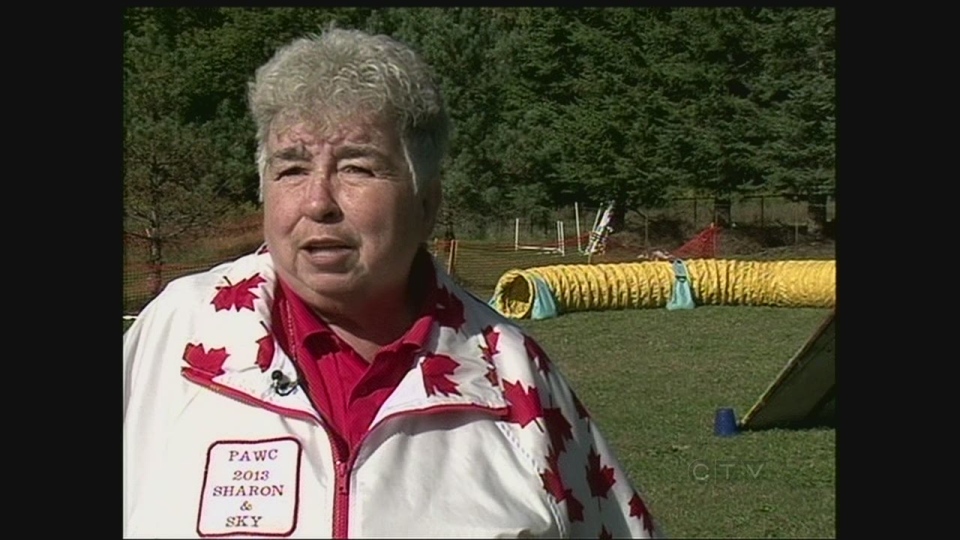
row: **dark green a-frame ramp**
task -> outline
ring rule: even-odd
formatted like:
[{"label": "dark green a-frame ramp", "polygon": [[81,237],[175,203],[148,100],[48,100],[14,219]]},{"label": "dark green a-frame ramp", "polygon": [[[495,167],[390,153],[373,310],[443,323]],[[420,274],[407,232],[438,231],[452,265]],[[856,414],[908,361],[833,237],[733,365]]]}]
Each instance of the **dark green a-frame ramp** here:
[{"label": "dark green a-frame ramp", "polygon": [[772,383],[739,423],[740,430],[757,430],[775,428],[798,428],[824,426],[835,426],[836,408],[835,310],[832,310],[810,338],[790,360]]}]

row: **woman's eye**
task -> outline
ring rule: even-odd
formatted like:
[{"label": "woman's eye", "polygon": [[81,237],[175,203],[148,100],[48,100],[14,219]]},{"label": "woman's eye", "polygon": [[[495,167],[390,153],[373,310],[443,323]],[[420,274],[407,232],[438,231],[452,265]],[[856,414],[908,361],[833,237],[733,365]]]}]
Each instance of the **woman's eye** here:
[{"label": "woman's eye", "polygon": [[290,168],[281,170],[281,171],[278,175],[279,178],[291,176],[297,176],[307,173],[306,169],[302,167],[292,167]]},{"label": "woman's eye", "polygon": [[364,175],[368,176],[373,174],[371,170],[353,165],[347,165],[340,168],[340,171],[343,173],[353,175]]}]

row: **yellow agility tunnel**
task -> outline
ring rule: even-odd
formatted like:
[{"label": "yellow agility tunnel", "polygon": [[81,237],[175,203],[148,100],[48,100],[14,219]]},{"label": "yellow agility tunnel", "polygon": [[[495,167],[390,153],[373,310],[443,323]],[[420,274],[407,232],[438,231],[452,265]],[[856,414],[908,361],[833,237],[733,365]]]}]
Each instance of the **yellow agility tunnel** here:
[{"label": "yellow agility tunnel", "polygon": [[[531,318],[538,295],[549,294],[559,313],[582,311],[665,307],[673,294],[676,278],[673,263],[665,261],[646,261],[633,263],[558,265],[509,270],[498,281],[489,304],[506,317],[517,319]],[[727,305],[831,308],[835,306],[835,260],[752,261],[713,259],[693,259],[684,261],[690,290],[696,305]]]}]

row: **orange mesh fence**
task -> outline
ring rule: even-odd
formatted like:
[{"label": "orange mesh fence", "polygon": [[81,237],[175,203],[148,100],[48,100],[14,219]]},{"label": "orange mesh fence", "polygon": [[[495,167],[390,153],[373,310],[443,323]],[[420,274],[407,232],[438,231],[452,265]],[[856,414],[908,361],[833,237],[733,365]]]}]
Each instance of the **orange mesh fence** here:
[{"label": "orange mesh fence", "polygon": [[[457,241],[453,250],[451,243],[439,240],[430,244],[429,249],[444,266],[449,266],[456,279],[477,296],[485,299],[491,296],[500,276],[508,270],[558,264],[634,262],[640,259],[691,258],[719,258],[731,253],[743,253],[742,240],[729,236],[721,243],[721,229],[710,224],[713,214],[705,201],[677,200],[668,208],[647,212],[648,219],[633,222],[630,233],[615,231],[602,245],[600,251],[589,256],[585,253],[599,212],[597,208],[568,209],[557,214],[556,228],[550,220],[535,224],[529,219],[494,220],[485,229],[476,231],[477,235],[500,239],[495,241],[471,240]],[[183,239],[166,245],[163,252],[165,264],[157,270],[148,264],[149,245],[143,240],[124,235],[124,312],[135,314],[169,281],[186,274],[206,270],[220,263],[253,251],[262,241],[261,214],[253,213],[240,219],[225,218],[225,224],[194,239]],[[773,197],[756,197],[733,203],[731,214],[733,221],[742,224],[759,224],[760,229],[786,223],[794,225],[791,241],[797,241],[800,220],[806,213],[804,205]],[[682,241],[675,240],[683,234],[681,230],[666,232],[658,224],[682,224],[696,231]],[[828,206],[828,217],[836,214],[832,206]]]},{"label": "orange mesh fence", "polygon": [[718,237],[720,228],[712,224],[707,228],[682,246],[678,248],[671,253],[675,258],[715,258],[716,256]]},{"label": "orange mesh fence", "polygon": [[[442,266],[448,269],[458,282],[479,298],[486,300],[491,297],[499,279],[507,271],[548,265],[593,263],[635,262],[639,259],[647,258],[643,248],[624,244],[614,236],[606,244],[604,251],[588,256],[584,251],[590,236],[588,232],[580,237],[579,249],[576,235],[567,235],[559,245],[557,240],[532,242],[522,245],[512,242],[500,242],[461,240],[452,241],[436,240],[428,244],[428,248]],[[130,256],[124,266],[124,313],[135,314],[171,280],[187,274],[206,270],[216,265],[251,252],[261,243],[260,228],[253,228],[231,238],[220,236],[214,241],[205,241],[202,246],[180,246],[171,253],[178,258],[173,262],[162,265],[158,272],[150,265]],[[717,256],[720,248],[718,240],[719,228],[709,227],[681,246],[672,249],[671,256],[710,258]]]}]

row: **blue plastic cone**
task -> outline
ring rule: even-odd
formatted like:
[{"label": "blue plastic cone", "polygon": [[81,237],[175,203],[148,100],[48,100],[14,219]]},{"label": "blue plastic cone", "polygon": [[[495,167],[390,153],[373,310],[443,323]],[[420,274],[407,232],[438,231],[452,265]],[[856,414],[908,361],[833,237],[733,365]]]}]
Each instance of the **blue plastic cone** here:
[{"label": "blue plastic cone", "polygon": [[737,421],[734,412],[733,408],[719,408],[716,412],[714,427],[714,433],[715,435],[724,437],[736,435],[738,431]]}]

